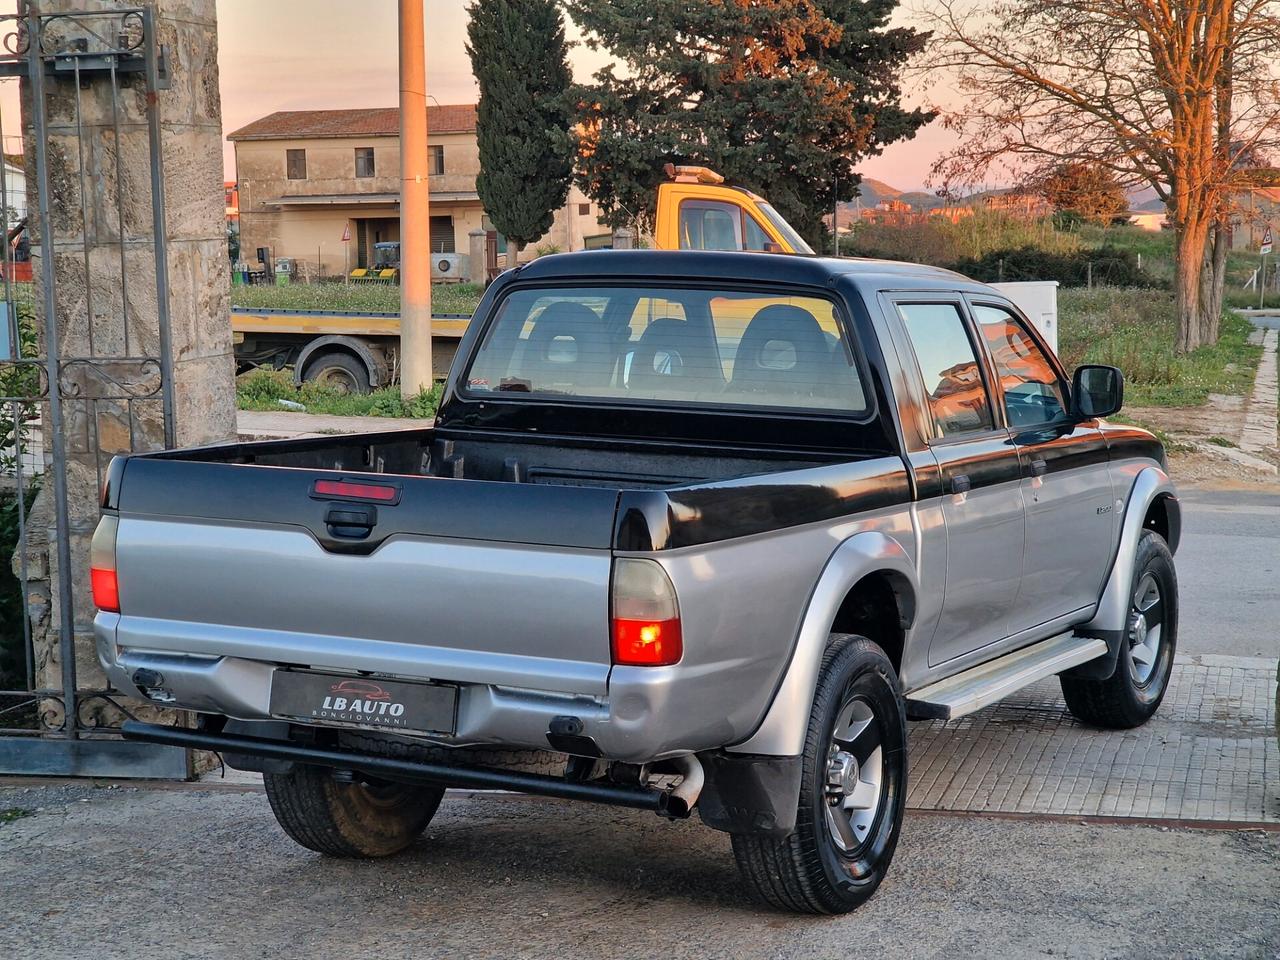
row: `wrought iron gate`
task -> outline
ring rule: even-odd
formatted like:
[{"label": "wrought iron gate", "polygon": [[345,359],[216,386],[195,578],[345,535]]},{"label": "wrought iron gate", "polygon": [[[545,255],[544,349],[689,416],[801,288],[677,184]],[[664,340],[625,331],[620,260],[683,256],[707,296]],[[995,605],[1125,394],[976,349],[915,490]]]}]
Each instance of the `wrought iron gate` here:
[{"label": "wrought iron gate", "polygon": [[[26,150],[5,152],[0,188],[4,305],[0,325],[0,773],[83,774],[105,776],[186,776],[187,756],[180,750],[122,741],[112,728],[130,714],[104,682],[94,662],[87,570],[88,541],[97,516],[84,494],[90,480],[100,481],[112,453],[174,445],[172,362],[159,96],[167,81],[153,10],[145,8],[42,14],[35,9],[0,18],[0,83],[20,84]],[[126,155],[126,132],[138,143],[145,124],[147,154]]]}]

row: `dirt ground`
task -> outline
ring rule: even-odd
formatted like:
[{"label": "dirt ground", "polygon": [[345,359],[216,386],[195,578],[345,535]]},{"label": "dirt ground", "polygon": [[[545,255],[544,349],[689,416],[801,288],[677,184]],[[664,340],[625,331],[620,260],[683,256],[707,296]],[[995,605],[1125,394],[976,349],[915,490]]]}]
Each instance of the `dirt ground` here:
[{"label": "dirt ground", "polygon": [[[1227,451],[1233,449],[1243,429],[1246,410],[1246,397],[1212,394],[1202,407],[1125,407],[1125,417],[1149,429],[1158,429],[1172,440],[1169,451],[1171,472],[1176,482],[1230,489],[1266,489],[1273,486],[1280,493],[1280,479],[1277,475],[1231,459]],[[1272,449],[1256,459],[1280,465],[1280,451]]]}]

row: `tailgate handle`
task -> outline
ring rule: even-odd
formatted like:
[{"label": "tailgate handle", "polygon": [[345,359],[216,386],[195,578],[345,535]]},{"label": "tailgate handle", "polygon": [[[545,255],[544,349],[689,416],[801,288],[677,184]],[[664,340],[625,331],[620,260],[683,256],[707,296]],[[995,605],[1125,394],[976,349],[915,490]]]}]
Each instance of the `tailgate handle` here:
[{"label": "tailgate handle", "polygon": [[377,522],[377,511],[375,506],[360,504],[344,504],[343,506],[330,508],[325,515],[325,520],[330,536],[353,539],[363,539],[368,537]]}]

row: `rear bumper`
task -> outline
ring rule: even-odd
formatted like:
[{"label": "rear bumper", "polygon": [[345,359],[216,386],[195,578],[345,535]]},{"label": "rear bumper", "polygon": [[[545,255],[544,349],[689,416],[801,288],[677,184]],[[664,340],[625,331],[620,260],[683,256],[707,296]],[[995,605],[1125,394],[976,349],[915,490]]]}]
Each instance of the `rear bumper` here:
[{"label": "rear bumper", "polygon": [[[682,684],[680,668],[632,668],[614,680],[612,695],[555,690],[568,684],[563,675],[544,689],[539,671],[518,677],[502,670],[485,683],[484,672],[473,664],[423,670],[421,663],[362,662],[363,669],[390,677],[456,684],[459,691],[454,735],[422,737],[425,742],[458,747],[494,746],[531,749],[550,749],[636,763],[664,759],[719,747],[726,742],[723,729],[689,730],[682,721],[683,712],[669,707]],[[99,658],[112,684],[124,693],[147,702],[250,721],[272,719],[269,697],[277,664],[249,658],[207,653],[169,652],[165,637],[155,636],[146,649],[117,645],[121,642],[137,642],[138,631],[122,627],[119,615],[100,613],[94,621]],[[354,665],[311,656],[290,656],[288,662],[341,674],[354,671]],[[570,741],[548,738],[554,720],[562,731],[564,717],[578,720],[567,728],[578,731]]]},{"label": "rear bumper", "polygon": [[679,795],[654,789],[592,782],[578,782],[554,777],[479,767],[465,767],[379,756],[298,743],[220,732],[190,730],[129,720],[121,728],[125,739],[165,744],[288,763],[295,762],[341,770],[349,770],[394,781],[486,790],[512,790],[532,794],[651,810],[667,816],[685,818],[689,816],[689,807]]}]

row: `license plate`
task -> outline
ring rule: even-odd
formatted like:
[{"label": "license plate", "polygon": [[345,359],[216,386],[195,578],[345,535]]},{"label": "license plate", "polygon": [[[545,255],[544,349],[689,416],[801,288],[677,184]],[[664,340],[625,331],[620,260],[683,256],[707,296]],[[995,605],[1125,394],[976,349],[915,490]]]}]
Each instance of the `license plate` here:
[{"label": "license plate", "polygon": [[443,685],[336,676],[303,671],[275,670],[271,689],[270,710],[273,716],[311,722],[375,728],[395,732],[454,733],[457,687]]}]

